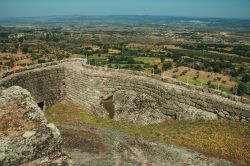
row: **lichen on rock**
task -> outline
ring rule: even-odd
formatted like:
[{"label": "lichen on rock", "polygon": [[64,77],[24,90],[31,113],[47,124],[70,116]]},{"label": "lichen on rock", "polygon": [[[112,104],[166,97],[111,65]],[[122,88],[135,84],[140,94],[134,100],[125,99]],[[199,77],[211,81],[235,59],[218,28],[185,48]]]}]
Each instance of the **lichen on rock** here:
[{"label": "lichen on rock", "polygon": [[183,105],[183,111],[177,112],[176,117],[179,120],[218,120],[218,116],[214,113],[206,111],[201,110],[191,106]]},{"label": "lichen on rock", "polygon": [[149,124],[158,123],[162,122],[166,119],[166,115],[162,114],[161,107],[157,101],[150,96],[144,93],[139,93],[135,91],[129,90],[130,91],[121,90],[115,92],[112,100],[114,104],[114,120],[125,121],[123,122],[138,124],[144,125]]},{"label": "lichen on rock", "polygon": [[[52,124],[48,124],[43,112],[37,105],[33,99],[28,91],[17,86],[14,86],[4,90],[1,90],[0,97],[0,161],[0,165],[7,166],[19,165],[31,162],[34,160],[38,160],[41,158],[47,158],[47,163],[51,162],[55,165],[60,165],[60,163],[64,163],[66,165],[71,165],[71,161],[69,157],[63,154],[61,149],[62,141],[60,133],[58,129]],[[57,154],[58,158],[54,157],[54,158],[48,157],[54,155],[52,154]],[[34,163],[31,165],[42,165],[44,164],[38,163]]]}]

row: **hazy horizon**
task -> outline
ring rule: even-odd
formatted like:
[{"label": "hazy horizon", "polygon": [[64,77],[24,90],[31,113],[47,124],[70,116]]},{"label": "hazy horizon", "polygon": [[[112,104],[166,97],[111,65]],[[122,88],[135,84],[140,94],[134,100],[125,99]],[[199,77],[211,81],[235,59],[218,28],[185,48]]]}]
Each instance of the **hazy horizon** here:
[{"label": "hazy horizon", "polygon": [[50,15],[32,16],[19,16],[5,17],[1,17],[0,15],[0,19],[14,19],[31,18],[44,18],[49,17],[47,18],[54,17],[72,17],[76,16],[83,17],[103,17],[122,16],[120,17],[125,16],[123,17],[130,16],[147,17],[169,17],[184,18],[188,18],[193,19],[191,18],[198,19],[227,19],[244,20],[250,20],[250,16],[249,18],[240,17],[236,18],[232,17],[224,17],[200,16],[187,16],[169,15],[147,15],[139,14],[135,15],[123,14],[113,14],[115,15],[109,14],[104,15],[106,14],[100,15],[102,14],[96,15],[78,14],[70,14],[62,15],[64,14],[59,14],[57,15]]},{"label": "hazy horizon", "polygon": [[24,17],[37,17],[60,16],[70,15],[93,16],[113,16],[117,15],[126,16],[132,15],[145,16],[168,16],[187,17],[210,18],[227,18],[250,19],[250,1],[246,0],[209,0],[204,1],[196,0],[189,0],[188,2],[184,0],[175,0],[174,2],[170,0],[138,0],[136,1],[130,0],[119,2],[112,0],[100,1],[102,0],[70,0],[55,0],[51,1],[47,0],[40,1],[28,0],[1,0],[0,3],[1,8],[0,15],[1,18]]}]

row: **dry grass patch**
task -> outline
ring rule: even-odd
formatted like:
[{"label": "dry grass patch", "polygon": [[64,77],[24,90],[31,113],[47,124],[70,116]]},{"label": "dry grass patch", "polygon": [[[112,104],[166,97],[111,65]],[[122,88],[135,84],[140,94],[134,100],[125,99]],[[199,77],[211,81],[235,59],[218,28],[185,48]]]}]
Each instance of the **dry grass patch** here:
[{"label": "dry grass patch", "polygon": [[108,49],[108,53],[111,54],[117,54],[121,53],[121,51],[116,49]]},{"label": "dry grass patch", "polygon": [[164,48],[171,49],[182,49],[182,48],[175,45],[164,45]]},{"label": "dry grass patch", "polygon": [[229,76],[217,73],[212,72],[200,71],[191,68],[185,67],[177,67],[179,68],[174,68],[163,73],[165,75],[171,77],[173,77],[173,75],[182,75],[187,76],[193,78],[197,77],[197,79],[203,80],[207,82],[208,81],[210,81],[216,83],[223,84],[228,87],[230,88],[236,86],[237,84],[237,83],[231,80]]}]

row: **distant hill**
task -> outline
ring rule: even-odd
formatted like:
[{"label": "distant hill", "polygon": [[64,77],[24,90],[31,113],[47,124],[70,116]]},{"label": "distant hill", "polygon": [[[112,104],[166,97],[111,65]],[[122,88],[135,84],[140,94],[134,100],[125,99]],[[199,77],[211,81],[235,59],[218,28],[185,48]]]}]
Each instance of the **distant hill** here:
[{"label": "distant hill", "polygon": [[0,24],[7,23],[21,23],[44,24],[48,24],[52,23],[72,25],[81,24],[110,24],[133,25],[146,25],[167,27],[188,28],[208,29],[226,30],[249,31],[250,27],[250,19],[242,19],[214,18],[184,17],[162,16],[153,16],[123,15],[101,16],[92,16],[70,15],[65,16],[58,16],[36,17],[27,17],[5,18],[0,18]]}]

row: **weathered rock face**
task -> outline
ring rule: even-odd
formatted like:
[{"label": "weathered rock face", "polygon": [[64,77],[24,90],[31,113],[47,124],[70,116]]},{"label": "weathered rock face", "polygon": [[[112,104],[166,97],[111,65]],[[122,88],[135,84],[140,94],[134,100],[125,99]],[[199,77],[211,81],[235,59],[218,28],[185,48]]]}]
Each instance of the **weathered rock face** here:
[{"label": "weathered rock face", "polygon": [[198,109],[194,107],[183,104],[183,110],[178,112],[177,111],[176,118],[179,120],[218,120],[218,118],[217,114],[211,112],[200,110],[202,109]]},{"label": "weathered rock face", "polygon": [[[71,163],[70,159],[65,155],[61,152],[61,146],[62,142],[59,130],[52,124],[47,124],[44,114],[33,99],[28,91],[23,89],[20,87],[14,86],[0,92],[0,160],[0,165],[7,166],[22,165],[20,164],[29,165],[50,165],[51,162],[57,165],[63,164],[64,165],[70,165]],[[39,160],[39,162],[33,162],[33,160]]]},{"label": "weathered rock face", "polygon": [[[163,122],[167,118],[172,117],[164,114],[161,105],[155,99],[148,95],[144,93],[139,93],[135,91],[131,90],[127,91],[123,90],[119,90],[113,93],[104,98],[110,99],[108,98],[112,97],[110,104],[113,104],[113,108],[112,107],[105,107],[108,112],[113,115],[109,117],[118,121],[122,121],[124,122],[144,125]],[[183,109],[176,113],[176,118],[179,120],[218,120],[218,116],[214,113],[201,110],[194,107],[182,104]],[[108,110],[112,109],[114,110]]]},{"label": "weathered rock face", "polygon": [[59,126],[60,131],[62,132],[62,136],[64,139],[64,145],[67,149],[72,157],[72,158],[77,165],[92,166],[112,166],[116,165],[123,166],[135,166],[139,165],[146,166],[181,166],[185,165],[204,166],[225,166],[234,165],[230,162],[219,158],[207,157],[197,152],[188,149],[173,145],[167,144],[155,143],[146,141],[123,134],[113,130],[96,128],[79,125],[67,125]]},{"label": "weathered rock face", "polygon": [[112,100],[114,104],[114,119],[120,121],[122,121],[130,123],[141,124],[143,125],[153,123],[159,123],[165,120],[166,119],[166,115],[164,115],[160,109],[161,109],[160,105],[158,104],[156,100],[149,96],[143,93],[139,93],[135,91],[127,91],[121,90],[123,91],[116,91],[113,96]]}]

